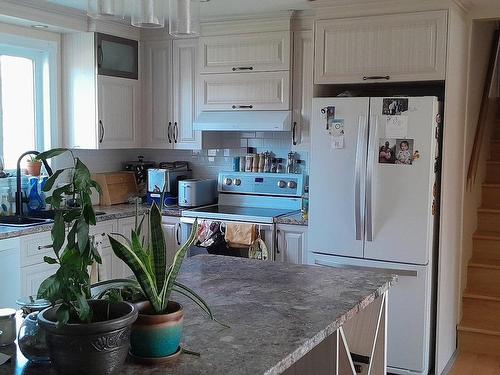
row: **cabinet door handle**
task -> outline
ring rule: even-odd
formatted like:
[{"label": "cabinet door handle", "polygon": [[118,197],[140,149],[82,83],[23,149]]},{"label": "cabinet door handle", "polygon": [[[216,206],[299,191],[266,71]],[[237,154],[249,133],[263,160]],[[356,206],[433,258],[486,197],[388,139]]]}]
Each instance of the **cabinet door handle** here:
[{"label": "cabinet door handle", "polygon": [[178,123],[176,122],[174,122],[174,131],[173,133],[174,143],[177,143],[178,139]]},{"label": "cabinet door handle", "polygon": [[251,71],[255,68],[251,67],[233,67],[232,70],[233,72],[240,71]]},{"label": "cabinet door handle", "polygon": [[363,80],[390,80],[390,76],[388,75],[384,76],[365,76],[364,75]]},{"label": "cabinet door handle", "polygon": [[253,105],[232,105],[232,109],[252,109],[253,107]]},{"label": "cabinet door handle", "polygon": [[297,122],[293,122],[292,133],[292,141],[293,145],[297,145],[296,134],[296,132]]},{"label": "cabinet door handle", "polygon": [[104,138],[105,132],[105,130],[102,120],[99,120],[100,134],[101,132],[99,139],[99,143],[102,143]]},{"label": "cabinet door handle", "polygon": [[176,239],[177,245],[179,245],[180,247],[181,243],[179,234],[180,228],[180,224],[176,224]]},{"label": "cabinet door handle", "polygon": [[167,132],[168,142],[171,143],[172,143],[171,134],[171,128],[172,124],[170,121],[168,124]]},{"label": "cabinet door handle", "polygon": [[38,245],[38,250],[49,249],[53,247],[53,245],[40,245],[39,247]]},{"label": "cabinet door handle", "polygon": [[101,68],[102,66],[104,56],[103,55],[103,51],[101,46],[98,46],[97,50],[98,58],[97,62],[98,68]]},{"label": "cabinet door handle", "polygon": [[281,231],[279,230],[277,230],[276,233],[277,234],[276,239],[276,253],[279,254],[280,254],[280,248],[279,250],[280,246],[279,247],[280,239],[280,235]]}]

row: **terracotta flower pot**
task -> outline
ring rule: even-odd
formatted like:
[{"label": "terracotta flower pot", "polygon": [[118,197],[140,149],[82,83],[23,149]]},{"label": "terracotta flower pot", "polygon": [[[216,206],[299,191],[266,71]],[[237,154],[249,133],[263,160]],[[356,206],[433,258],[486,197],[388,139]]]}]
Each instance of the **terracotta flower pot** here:
[{"label": "terracotta flower pot", "polygon": [[89,304],[93,312],[93,323],[71,323],[57,328],[56,319],[57,306],[49,308],[41,312],[38,317],[39,324],[45,331],[51,359],[56,369],[59,374],[85,375],[111,375],[120,373],[120,368],[127,358],[129,349],[131,326],[136,319],[138,312],[134,305],[127,302],[114,303],[110,304],[104,300],[89,300]]},{"label": "terracotta flower pot", "polygon": [[28,161],[26,165],[27,174],[33,176],[40,176],[42,163],[41,161]]},{"label": "terracotta flower pot", "polygon": [[132,327],[131,340],[131,354],[136,357],[145,358],[158,358],[167,357],[177,352],[179,347],[182,336],[183,324],[183,308],[178,302],[168,301],[167,314],[154,314],[152,307],[148,301],[145,301],[134,304],[140,312],[138,318]]}]

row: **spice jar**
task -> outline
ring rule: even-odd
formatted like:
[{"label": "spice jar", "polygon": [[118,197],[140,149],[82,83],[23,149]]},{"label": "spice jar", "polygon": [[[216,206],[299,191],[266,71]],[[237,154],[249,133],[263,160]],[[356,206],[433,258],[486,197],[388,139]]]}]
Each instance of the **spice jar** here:
[{"label": "spice jar", "polygon": [[0,346],[6,346],[11,344],[15,342],[16,336],[16,310],[9,308],[0,309]]},{"label": "spice jar", "polygon": [[254,155],[252,154],[248,154],[246,155],[245,172],[252,172],[253,162]]},{"label": "spice jar", "polygon": [[252,172],[258,172],[259,162],[260,162],[260,158],[259,154],[255,154],[253,158]]}]

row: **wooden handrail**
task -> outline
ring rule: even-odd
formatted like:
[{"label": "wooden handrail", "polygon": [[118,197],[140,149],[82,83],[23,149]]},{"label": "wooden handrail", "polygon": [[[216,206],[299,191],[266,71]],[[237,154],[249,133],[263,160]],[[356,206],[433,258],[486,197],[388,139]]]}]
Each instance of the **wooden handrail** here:
[{"label": "wooden handrail", "polygon": [[488,64],[488,68],[484,85],[480,110],[474,138],[474,142],[473,145],[467,173],[467,187],[470,191],[474,185],[476,180],[481,148],[484,136],[486,134],[489,102],[489,95],[493,79],[495,67],[497,63],[498,50],[500,46],[499,41],[500,31],[496,30],[493,38],[490,52],[490,56]]}]

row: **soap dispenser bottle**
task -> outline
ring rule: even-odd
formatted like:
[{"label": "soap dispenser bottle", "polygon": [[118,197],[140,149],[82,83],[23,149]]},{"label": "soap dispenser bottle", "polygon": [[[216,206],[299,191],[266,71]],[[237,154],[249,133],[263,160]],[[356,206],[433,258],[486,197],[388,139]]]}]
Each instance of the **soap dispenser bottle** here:
[{"label": "soap dispenser bottle", "polygon": [[34,212],[39,211],[42,209],[43,205],[43,201],[38,192],[38,182],[39,182],[37,177],[33,177],[29,179],[29,184],[28,207],[28,211],[30,212]]}]

